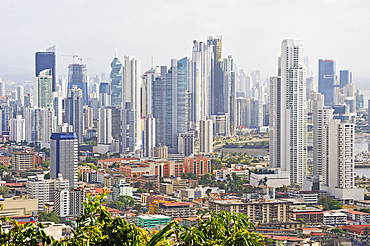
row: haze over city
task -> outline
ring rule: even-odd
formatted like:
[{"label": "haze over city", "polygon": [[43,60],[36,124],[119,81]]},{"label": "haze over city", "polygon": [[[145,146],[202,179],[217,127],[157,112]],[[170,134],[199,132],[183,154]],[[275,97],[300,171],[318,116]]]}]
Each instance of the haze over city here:
[{"label": "haze over city", "polygon": [[370,56],[370,50],[367,45],[370,29],[370,21],[368,15],[370,5],[369,1],[111,1],[107,2],[93,1],[14,1],[0,0],[0,37],[0,73],[4,79],[31,80],[34,75],[34,53],[56,44],[57,58],[57,75],[67,75],[67,65],[72,62],[72,58],[63,56],[75,54],[93,60],[85,60],[89,75],[94,76],[102,72],[109,73],[109,65],[116,49],[121,59],[125,55],[133,55],[142,60],[142,70],[151,68],[151,56],[154,60],[154,65],[169,65],[171,58],[190,56],[192,40],[206,40],[207,35],[223,35],[223,57],[232,54],[238,67],[250,71],[259,69],[263,78],[276,75],[277,61],[279,54],[281,40],[288,38],[298,38],[305,43],[305,55],[310,56],[311,62],[311,69],[317,72],[317,59],[331,58],[337,60],[337,69],[352,69],[355,81],[366,81],[370,76],[368,65],[364,60]]}]

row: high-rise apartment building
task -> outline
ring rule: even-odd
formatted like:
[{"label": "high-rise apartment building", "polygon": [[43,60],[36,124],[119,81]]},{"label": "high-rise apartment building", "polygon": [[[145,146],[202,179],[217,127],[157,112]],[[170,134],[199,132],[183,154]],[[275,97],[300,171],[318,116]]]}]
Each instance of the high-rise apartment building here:
[{"label": "high-rise apartment building", "polygon": [[355,125],[352,123],[344,122],[340,122],[340,120],[331,120],[328,125],[324,125],[324,141],[325,141],[323,150],[323,183],[327,188],[329,195],[340,199],[343,204],[353,200],[364,200],[364,189],[355,188],[354,165],[354,153]]},{"label": "high-rise apartment building", "polygon": [[108,145],[112,144],[112,109],[108,107],[101,107],[103,108],[99,108],[99,113],[98,132],[98,143],[101,144]]},{"label": "high-rise apartment building", "polygon": [[200,146],[200,153],[203,153],[208,154],[213,152],[213,121],[209,119],[204,119],[206,120],[200,120],[200,132],[199,136]]},{"label": "high-rise apartment building", "polygon": [[0,96],[5,96],[5,82],[1,80],[3,79],[0,77]]},{"label": "high-rise apartment building", "polygon": [[23,107],[24,105],[24,88],[23,86],[19,86],[16,88],[17,96],[17,104],[19,107]]},{"label": "high-rise apartment building", "polygon": [[[122,107],[122,79],[123,79],[122,75],[122,71],[123,69],[122,64],[118,58],[118,55],[116,51],[115,57],[111,63],[110,65],[111,67],[110,79],[111,79],[111,106],[115,107]],[[110,105],[102,105],[105,106],[110,106]],[[101,90],[100,93],[102,93]]]},{"label": "high-rise apartment building", "polygon": [[147,157],[152,157],[154,156],[153,149],[156,145],[156,119],[150,114],[146,116],[145,122],[144,141],[144,155]]},{"label": "high-rise apartment building", "polygon": [[57,178],[59,174],[62,174],[62,177],[68,180],[71,188],[73,187],[76,188],[78,180],[77,166],[78,162],[78,139],[76,133],[53,133],[51,137],[50,154],[50,170],[51,178],[53,179]]},{"label": "high-rise apartment building", "polygon": [[52,91],[56,91],[56,78],[57,80],[56,71],[56,61],[55,50],[55,46],[52,46],[45,51],[47,52],[36,52],[35,57],[35,77],[38,77],[42,71],[46,69],[50,70],[50,74],[52,77]]},{"label": "high-rise apartment building", "polygon": [[17,118],[15,119],[11,119],[10,122],[10,135],[9,139],[10,141],[14,141],[17,143],[18,143],[25,140],[25,121],[22,117],[22,115],[17,115]]},{"label": "high-rise apartment building", "polygon": [[332,60],[325,60],[319,59],[319,63],[318,82],[318,92],[324,95],[325,103],[326,106],[331,106],[335,104],[335,98],[336,76],[336,62]]},{"label": "high-rise apartment building", "polygon": [[69,96],[66,100],[66,118],[65,122],[69,123],[69,124],[73,125],[74,132],[75,132],[78,138],[79,143],[83,143],[83,132],[84,128],[83,115],[83,93],[81,89],[79,89],[75,84],[69,91]]},{"label": "high-rise apartment building", "polygon": [[135,114],[134,110],[131,109],[131,105],[128,101],[125,106],[125,109],[122,109],[121,118],[121,133],[119,143],[120,145],[119,150],[120,148],[120,153],[125,156],[134,152],[135,150],[135,122],[134,120]]},{"label": "high-rise apartment building", "polygon": [[281,168],[282,171],[289,171],[291,183],[302,183],[307,170],[306,161],[306,153],[307,145],[306,132],[307,127],[306,92],[306,72],[304,64],[304,47],[301,41],[296,39],[283,40],[281,46],[281,55],[279,59],[279,63],[278,76],[270,78],[270,165],[275,168]]},{"label": "high-rise apartment building", "polygon": [[82,188],[73,189],[72,187],[71,189],[65,188],[67,189],[63,189],[55,191],[54,205],[55,207],[54,208],[55,212],[58,217],[70,217],[68,216],[74,217],[79,216],[83,214],[83,210],[84,208],[83,203],[86,199],[86,191]]},{"label": "high-rise apartment building", "polygon": [[39,107],[51,107],[52,105],[52,98],[53,100],[52,91],[52,85],[53,77],[51,74],[50,69],[46,69],[41,71],[37,77],[34,77],[33,86],[33,105]]},{"label": "high-rise apartment building", "polygon": [[38,210],[40,211],[44,211],[46,207],[46,203],[53,202],[55,201],[55,191],[61,189],[68,189],[69,187],[69,181],[63,178],[64,177],[59,177],[56,179],[44,179],[44,174],[40,174],[42,175],[33,176],[29,176],[28,178],[27,185],[27,194],[32,198],[38,199]]},{"label": "high-rise apartment building", "polygon": [[324,94],[316,93],[311,94],[313,117],[312,115],[313,133],[313,175],[319,177],[324,175],[328,171],[325,166],[323,162],[324,162],[323,156],[325,145],[325,140],[324,138],[325,134],[324,130],[324,126],[328,124],[332,117],[332,110],[328,107],[324,105]]},{"label": "high-rise apartment building", "polygon": [[192,132],[185,132],[183,133],[179,133],[178,136],[178,153],[181,154],[182,154],[186,157],[190,156],[194,154],[194,133]]},{"label": "high-rise apartment building", "polygon": [[134,151],[142,148],[141,116],[141,80],[142,82],[141,73],[141,64],[140,60],[136,59],[135,56],[125,56],[124,59],[123,77],[122,90],[122,95],[123,107],[126,103],[130,103],[130,108],[134,113],[134,119],[133,117],[134,125]]},{"label": "high-rise apartment building", "polygon": [[87,81],[87,72],[86,65],[73,63],[68,66],[68,93],[70,93],[70,90],[74,87],[76,87],[81,90],[81,96],[83,104],[83,105],[87,105],[88,104],[88,100]]}]

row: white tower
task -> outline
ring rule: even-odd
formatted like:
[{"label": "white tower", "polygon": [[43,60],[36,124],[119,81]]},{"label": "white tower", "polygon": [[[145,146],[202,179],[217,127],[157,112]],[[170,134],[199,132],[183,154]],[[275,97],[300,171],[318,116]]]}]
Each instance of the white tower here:
[{"label": "white tower", "polygon": [[300,40],[293,39],[289,40],[283,40],[281,47],[281,53],[278,76],[271,78],[270,85],[270,151],[270,160],[271,166],[280,168],[284,171],[289,171],[291,183],[298,183],[302,184],[306,171],[306,151],[307,145],[306,130],[307,126],[306,103],[306,72],[304,64],[304,48]]},{"label": "white tower", "polygon": [[141,149],[141,142],[142,144],[141,138],[142,134],[141,133],[141,95],[140,91],[142,79],[141,78],[141,66],[140,60],[136,59],[135,56],[124,56],[124,65],[122,93],[123,108],[125,108],[126,103],[130,103],[131,108],[134,112],[134,117],[135,139],[135,150]]},{"label": "white tower", "polygon": [[201,120],[200,123],[200,153],[212,153],[213,151],[213,121],[208,119],[204,120]]}]

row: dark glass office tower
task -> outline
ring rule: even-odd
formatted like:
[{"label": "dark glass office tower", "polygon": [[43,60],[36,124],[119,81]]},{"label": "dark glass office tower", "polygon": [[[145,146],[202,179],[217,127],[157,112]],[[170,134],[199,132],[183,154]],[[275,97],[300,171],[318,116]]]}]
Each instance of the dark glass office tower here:
[{"label": "dark glass office tower", "polygon": [[35,77],[39,76],[40,72],[46,69],[50,69],[52,77],[52,91],[56,91],[56,73],[55,69],[56,65],[55,52],[55,46],[52,46],[45,51],[47,52],[36,52],[35,55]]},{"label": "dark glass office tower", "polygon": [[331,106],[335,104],[335,98],[336,76],[336,62],[332,60],[325,60],[319,59],[319,64],[318,85],[318,92],[324,95],[324,105],[329,106]]},{"label": "dark glass office tower", "polygon": [[340,86],[341,88],[345,86],[347,84],[352,83],[352,72],[351,72],[348,70],[340,70]]}]

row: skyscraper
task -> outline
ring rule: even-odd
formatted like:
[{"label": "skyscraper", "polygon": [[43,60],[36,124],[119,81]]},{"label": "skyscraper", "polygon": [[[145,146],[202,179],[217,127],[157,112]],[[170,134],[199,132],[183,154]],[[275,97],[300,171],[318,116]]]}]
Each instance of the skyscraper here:
[{"label": "skyscraper", "polygon": [[25,140],[25,121],[22,117],[22,115],[17,115],[17,118],[15,119],[11,119],[10,122],[10,136],[9,140],[12,141],[16,141],[14,142],[18,143]]},{"label": "skyscraper", "polygon": [[75,86],[80,89],[81,89],[82,93],[81,97],[83,100],[83,105],[87,105],[88,103],[87,81],[87,72],[86,65],[82,64],[78,64],[74,63],[75,64],[70,64],[68,67],[68,92]]},{"label": "skyscraper", "polygon": [[348,70],[340,70],[340,88],[344,87],[347,84],[352,83],[352,72],[351,72]]},{"label": "skyscraper", "polygon": [[111,71],[110,75],[111,81],[111,106],[116,107],[122,107],[122,68],[123,70],[122,64],[118,58],[117,50],[115,56],[115,57],[111,63],[110,65],[111,67]]},{"label": "skyscraper", "polygon": [[78,183],[78,174],[77,170],[78,160],[78,139],[76,133],[53,133],[51,137],[50,154],[50,174],[52,179],[58,178],[58,174],[62,174],[62,178],[69,180],[70,187],[77,188]]},{"label": "skyscraper", "polygon": [[24,88],[23,86],[19,86],[16,88],[17,94],[17,104],[19,107],[23,107],[24,105]]},{"label": "skyscraper", "polygon": [[3,79],[0,77],[0,96],[5,96],[5,82],[1,80]]},{"label": "skyscraper", "polygon": [[213,152],[213,121],[208,119],[206,119],[200,121],[200,133],[199,137],[200,143],[200,153],[203,153],[208,154]]},{"label": "skyscraper", "polygon": [[99,114],[98,133],[98,143],[101,144],[107,145],[112,144],[112,109],[108,107],[103,107],[99,108]]},{"label": "skyscraper", "polygon": [[331,106],[335,104],[335,98],[336,76],[336,62],[332,60],[325,60],[319,59],[319,65],[318,86],[318,92],[324,95],[325,103],[326,106]]},{"label": "skyscraper", "polygon": [[328,171],[324,164],[323,154],[325,146],[325,141],[324,137],[326,136],[324,132],[324,126],[327,125],[332,117],[332,110],[328,107],[324,105],[324,96],[319,93],[311,93],[312,105],[312,110],[313,114],[312,118],[313,128],[313,175],[318,177],[324,175]]},{"label": "skyscraper", "polygon": [[52,91],[56,91],[56,78],[57,80],[56,71],[56,66],[55,49],[55,45],[46,50],[46,52],[36,52],[35,57],[35,77],[38,77],[40,74],[40,72],[46,69],[50,69],[50,74],[52,77]]},{"label": "skyscraper", "polygon": [[37,77],[34,77],[33,86],[33,101],[34,99],[33,105],[39,107],[51,107],[52,105],[52,80],[53,78],[50,72],[50,69],[46,69],[41,71]]},{"label": "skyscraper", "polygon": [[135,56],[125,56],[124,59],[123,77],[122,92],[122,96],[123,106],[128,104],[125,103],[130,103],[130,109],[134,111],[134,131],[135,139],[134,137],[135,149],[133,150],[137,150],[141,149],[142,141],[141,142],[142,137],[141,126],[141,95],[140,91],[141,83],[141,65],[140,60],[136,59]]},{"label": "skyscraper", "polygon": [[[99,103],[100,107],[104,107],[111,106],[111,89],[109,83],[105,82],[101,82],[99,86]],[[120,91],[122,91],[121,89]],[[121,106],[120,104],[119,106]]]},{"label": "skyscraper", "polygon": [[156,145],[156,122],[152,115],[148,114],[145,120],[145,126],[144,145],[144,153],[146,157],[152,157],[154,156],[153,149]]},{"label": "skyscraper", "polygon": [[306,83],[305,85],[306,73],[304,63],[304,48],[301,40],[291,39],[282,41],[281,50],[281,55],[279,59],[279,68],[277,77],[272,77],[270,81],[270,165],[275,168],[280,168],[284,171],[289,171],[290,177],[290,183],[298,183],[302,184],[304,176],[306,175],[306,150],[307,146],[306,131],[307,124],[306,99]]},{"label": "skyscraper", "polygon": [[83,132],[84,128],[83,123],[83,105],[82,90],[78,88],[75,84],[72,89],[69,90],[69,96],[66,101],[66,119],[65,121],[70,124],[73,125],[73,130],[77,136],[78,137],[78,141],[79,143],[83,143]]},{"label": "skyscraper", "polygon": [[224,82],[221,62],[222,62],[221,56],[222,48],[222,36],[215,37],[209,36],[207,40],[207,44],[210,54],[211,71],[210,80],[210,87],[211,91],[210,96],[211,103],[210,104],[210,111],[212,115],[223,114],[225,113],[224,104],[225,106]]}]

